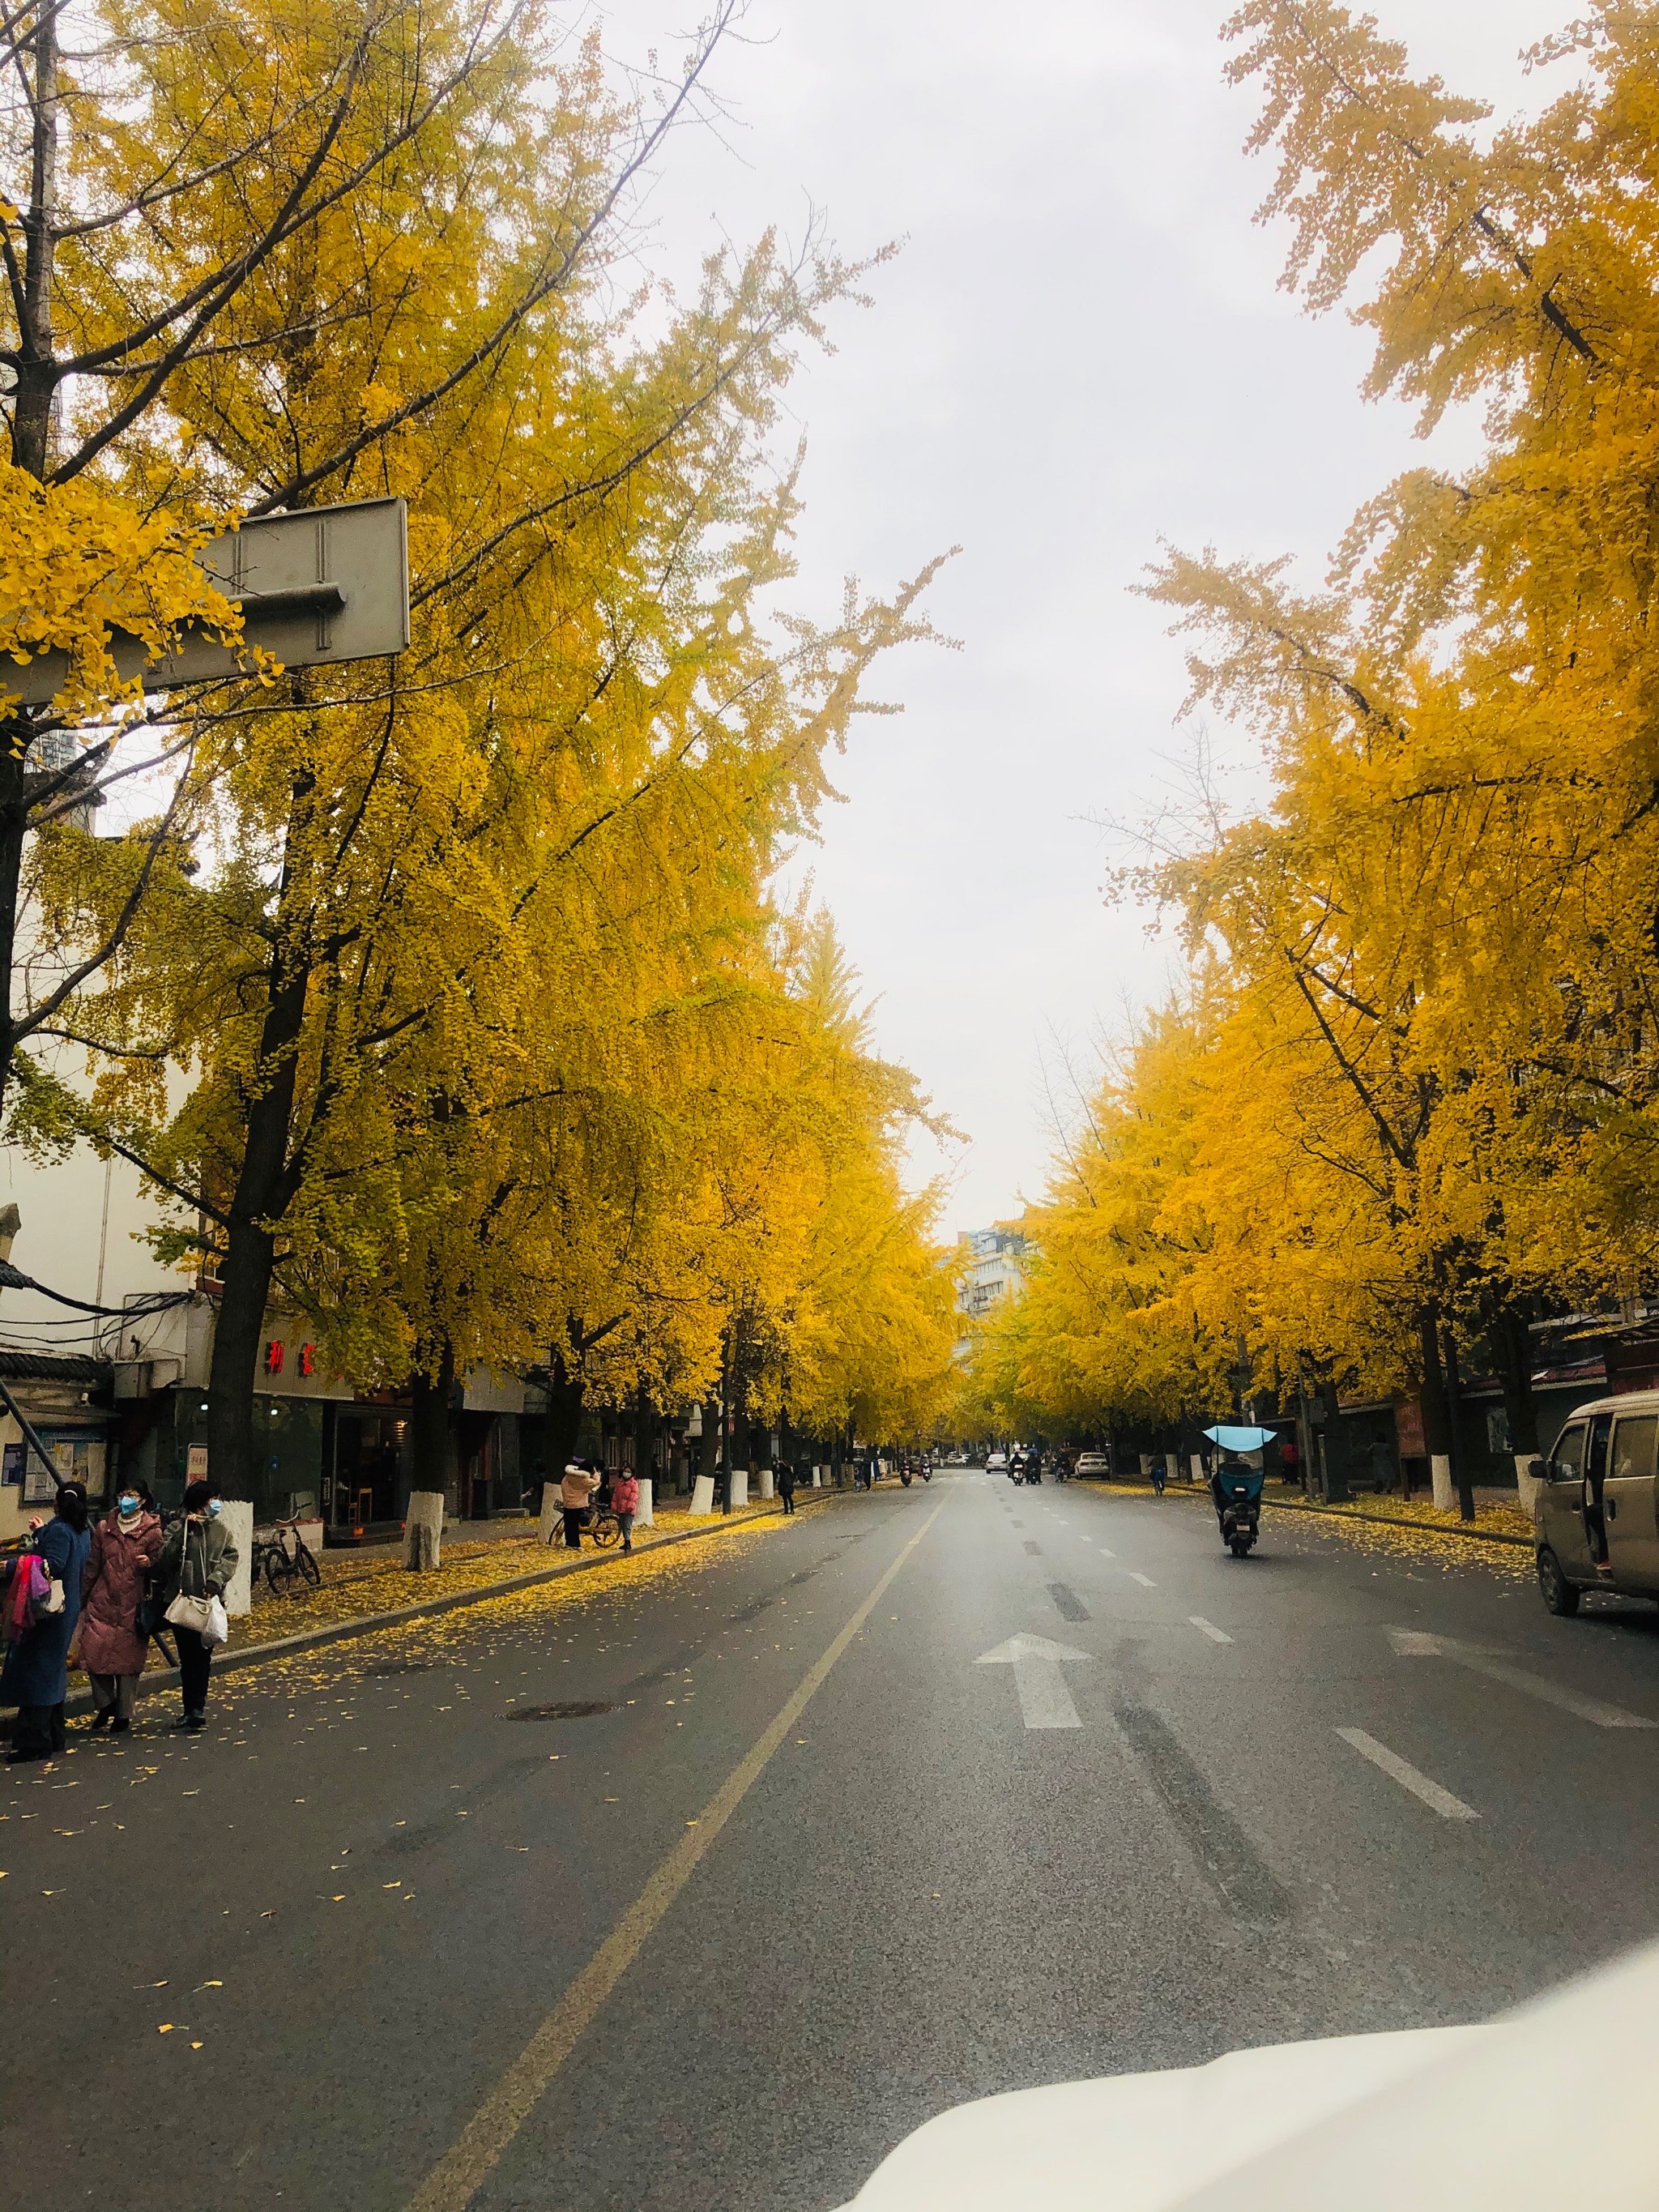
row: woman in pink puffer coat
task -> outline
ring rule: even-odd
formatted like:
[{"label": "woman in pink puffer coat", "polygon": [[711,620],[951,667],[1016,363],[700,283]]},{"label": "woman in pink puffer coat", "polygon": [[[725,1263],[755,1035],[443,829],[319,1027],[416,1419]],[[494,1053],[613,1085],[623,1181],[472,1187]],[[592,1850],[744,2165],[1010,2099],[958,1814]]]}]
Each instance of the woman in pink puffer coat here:
[{"label": "woman in pink puffer coat", "polygon": [[137,1681],[147,1661],[147,1639],[137,1632],[137,1617],[147,1577],[164,1547],[162,1524],[136,1484],[123,1484],[115,1507],[94,1525],[82,1580],[82,1609],[76,1638],[81,1660],[89,1674],[96,1711],[92,1728],[125,1734],[129,1729]]}]

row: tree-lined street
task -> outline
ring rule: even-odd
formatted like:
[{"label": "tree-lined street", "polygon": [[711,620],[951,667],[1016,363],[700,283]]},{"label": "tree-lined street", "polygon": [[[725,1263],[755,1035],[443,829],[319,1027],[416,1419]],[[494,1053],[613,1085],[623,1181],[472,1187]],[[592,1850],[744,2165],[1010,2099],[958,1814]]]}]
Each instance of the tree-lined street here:
[{"label": "tree-lined street", "polygon": [[[1659,1915],[1628,1857],[1659,1804],[1659,1638],[1650,1607],[1610,1605],[1573,1623],[1548,1620],[1522,1576],[1433,1539],[1381,1542],[1271,1511],[1261,1553],[1243,1563],[1223,1553],[1203,1500],[1061,1486],[1028,1491],[972,1471],[826,1504],[662,1579],[597,1589],[581,1605],[523,1599],[227,1682],[208,1736],[185,1746],[153,1732],[8,1778],[3,1858],[13,1942],[43,1964],[28,2049],[14,2061],[9,2155],[46,2150],[46,2206],[111,2195],[156,2207],[228,2189],[240,2204],[598,2208],[626,2201],[719,2208],[836,2206],[908,2130],[956,2101],[1016,2086],[1198,2060],[1247,2043],[1486,2016],[1655,1931]],[[671,1898],[653,1882],[877,1589],[877,1601]],[[586,2013],[560,2063],[534,2059],[520,2114],[500,2086],[619,1928],[641,1934],[639,1951]],[[1061,1645],[1077,1726],[1028,1725],[1012,1666],[975,1663],[1014,1637]],[[462,2170],[441,2164],[480,2107],[490,2125]],[[87,2109],[120,2111],[118,2132],[84,2127]]]}]

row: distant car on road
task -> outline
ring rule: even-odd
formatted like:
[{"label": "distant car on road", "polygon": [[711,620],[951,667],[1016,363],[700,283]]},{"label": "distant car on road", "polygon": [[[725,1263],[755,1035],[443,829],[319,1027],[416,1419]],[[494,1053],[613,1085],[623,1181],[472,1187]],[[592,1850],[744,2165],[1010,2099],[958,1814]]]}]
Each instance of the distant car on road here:
[{"label": "distant car on road", "polygon": [[1110,1474],[1109,1459],[1106,1454],[1097,1452],[1085,1452],[1079,1455],[1075,1464],[1074,1474],[1077,1478],[1102,1477]]},{"label": "distant car on road", "polygon": [[988,1455],[986,1462],[987,1471],[1006,1471],[1008,1463],[1006,1453],[1000,1450],[994,1450]]}]

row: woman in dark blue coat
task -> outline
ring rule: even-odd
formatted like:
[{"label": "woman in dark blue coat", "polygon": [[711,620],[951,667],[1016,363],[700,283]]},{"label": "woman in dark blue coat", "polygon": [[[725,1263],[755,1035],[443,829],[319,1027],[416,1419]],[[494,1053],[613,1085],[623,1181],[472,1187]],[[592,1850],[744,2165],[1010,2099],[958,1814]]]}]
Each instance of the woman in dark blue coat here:
[{"label": "woman in dark blue coat", "polygon": [[[82,1485],[72,1482],[59,1486],[55,1516],[39,1530],[33,1547],[52,1580],[64,1585],[64,1610],[44,1618],[7,1649],[3,1668],[0,1673],[0,1705],[16,1705],[18,1713],[8,1764],[47,1757],[65,1748],[64,1706],[67,1692],[67,1655],[81,1607],[81,1584],[90,1545],[87,1493]],[[14,1561],[7,1563],[7,1582],[16,1568]]]}]

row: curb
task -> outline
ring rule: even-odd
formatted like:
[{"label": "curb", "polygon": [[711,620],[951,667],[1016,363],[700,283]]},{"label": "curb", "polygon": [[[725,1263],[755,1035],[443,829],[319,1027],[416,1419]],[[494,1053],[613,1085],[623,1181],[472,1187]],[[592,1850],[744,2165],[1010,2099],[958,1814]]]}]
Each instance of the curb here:
[{"label": "curb", "polygon": [[[1534,1548],[1533,1538],[1516,1534],[1420,1522],[1406,1516],[1323,1506],[1307,1502],[1262,1497],[1263,1507],[1328,1518],[1336,1522],[1361,1522],[1401,1528],[1422,1534],[1475,1542]],[[1198,1498],[1204,1494],[1195,1489],[1170,1487],[1165,1494]],[[1112,1486],[1109,1480],[1100,1486],[1108,1493]]]},{"label": "curb", "polygon": [[1455,1526],[1424,1522],[1404,1516],[1322,1506],[1305,1502],[1264,1499],[1263,1504],[1277,1509],[1340,1521],[1355,1521],[1392,1526],[1435,1536],[1455,1538],[1461,1540],[1534,1548],[1533,1538],[1507,1532],[1478,1529],[1462,1525]]},{"label": "curb", "polygon": [[[625,1555],[595,1553],[592,1556],[382,1612],[328,1624],[262,1644],[240,1647],[216,1656],[213,1672],[217,1676],[336,1643],[355,1639],[406,1622],[432,1617],[571,1576],[598,1571]],[[641,1552],[668,1548],[729,1531],[733,1523],[724,1516],[714,1516],[708,1527],[678,1532],[642,1547]],[[177,1687],[180,1678],[176,1668],[147,1669],[138,1679],[136,1697],[143,1698]],[[70,1694],[64,1705],[65,1718],[74,1718],[94,1710],[90,1692]],[[736,1526],[785,1516],[780,1505],[743,1516]],[[818,1504],[845,1492],[822,1492]],[[795,1517],[804,1510],[798,1490]]]}]

